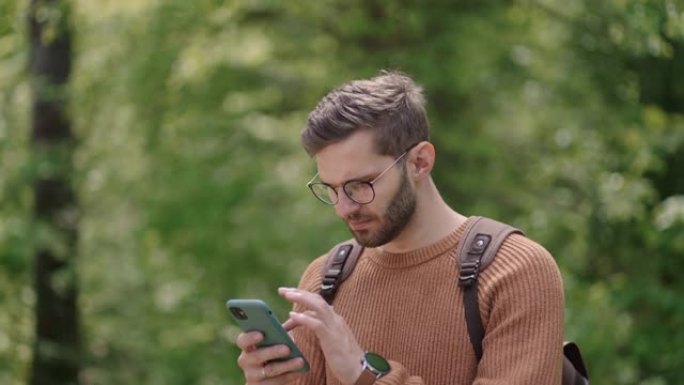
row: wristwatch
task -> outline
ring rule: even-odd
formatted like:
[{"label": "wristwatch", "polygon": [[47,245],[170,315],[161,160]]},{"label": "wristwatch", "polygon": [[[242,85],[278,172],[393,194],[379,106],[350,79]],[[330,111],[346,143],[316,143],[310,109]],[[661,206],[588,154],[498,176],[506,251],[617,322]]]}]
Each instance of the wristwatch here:
[{"label": "wristwatch", "polygon": [[386,359],[376,353],[366,352],[361,360],[362,370],[361,374],[355,383],[355,385],[371,385],[378,379],[390,372],[390,366]]}]

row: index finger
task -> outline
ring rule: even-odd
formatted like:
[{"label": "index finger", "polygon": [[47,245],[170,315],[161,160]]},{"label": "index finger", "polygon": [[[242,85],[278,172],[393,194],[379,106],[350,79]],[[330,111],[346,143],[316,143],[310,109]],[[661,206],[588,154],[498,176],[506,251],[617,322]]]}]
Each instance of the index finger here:
[{"label": "index finger", "polygon": [[320,310],[325,309],[328,305],[322,297],[318,294],[303,290],[291,288],[282,287],[278,289],[278,293],[283,297],[289,301],[295,304],[301,305],[308,309],[313,310]]},{"label": "index finger", "polygon": [[254,347],[259,342],[263,341],[264,337],[262,333],[258,331],[251,331],[249,332],[243,332],[239,334],[236,340],[237,346],[242,350],[247,351]]}]

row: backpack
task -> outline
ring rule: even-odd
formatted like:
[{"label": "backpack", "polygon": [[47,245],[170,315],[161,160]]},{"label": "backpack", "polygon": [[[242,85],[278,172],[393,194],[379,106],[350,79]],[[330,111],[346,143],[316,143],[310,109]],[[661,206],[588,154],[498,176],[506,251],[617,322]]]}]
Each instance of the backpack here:
[{"label": "backpack", "polygon": [[[475,217],[466,228],[457,249],[457,260],[459,264],[459,284],[463,289],[463,296],[467,328],[470,339],[478,361],[482,358],[482,343],[484,336],[484,329],[481,319],[478,302],[478,281],[479,273],[485,269],[493,260],[502,244],[508,236],[515,233],[525,235],[522,231],[500,222],[484,217]],[[335,246],[328,255],[323,266],[320,294],[328,304],[332,304],[334,297],[339,286],[352,272],[364,248],[352,239]],[[562,381],[561,385],[589,385],[589,376],[578,346],[574,342],[566,341],[563,347],[563,360]]]}]

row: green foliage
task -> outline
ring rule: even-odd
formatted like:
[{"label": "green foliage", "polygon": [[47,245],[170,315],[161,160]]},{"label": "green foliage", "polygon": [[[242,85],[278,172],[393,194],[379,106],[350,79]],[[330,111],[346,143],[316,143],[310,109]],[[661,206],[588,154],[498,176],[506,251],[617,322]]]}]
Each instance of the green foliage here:
[{"label": "green foliage", "polygon": [[32,192],[30,186],[33,170],[28,149],[28,137],[25,130],[29,99],[28,88],[24,71],[26,39],[22,16],[23,9],[18,1],[0,2],[0,308],[0,384],[14,384],[25,375],[31,355],[32,329],[34,296],[28,285],[34,232],[28,214],[31,206]]},{"label": "green foliage", "polygon": [[[491,215],[516,224],[555,254],[565,278],[567,310],[566,334],[583,346],[594,383],[681,384],[684,340],[684,287],[678,278],[684,271],[684,46],[684,5],[674,0],[465,2],[421,1],[117,1],[74,1],[75,63],[70,91],[72,116],[78,138],[74,181],[80,204],[79,254],[80,304],[87,356],[83,376],[84,384],[242,384],[233,340],[237,332],[222,306],[229,297],[262,297],[283,316],[288,306],[274,294],[279,285],[294,285],[308,261],[348,235],[330,209],[316,203],[303,186],[316,169],[298,145],[298,134],[317,98],[344,80],[372,75],[382,68],[404,69],[425,86],[438,158],[434,177],[446,200],[466,215]],[[32,176],[40,166],[30,160],[27,114],[25,11],[19,1],[0,2],[0,294],[0,325],[0,383],[25,383],[31,343],[33,294],[28,272],[34,245],[48,237],[30,222]]]}]

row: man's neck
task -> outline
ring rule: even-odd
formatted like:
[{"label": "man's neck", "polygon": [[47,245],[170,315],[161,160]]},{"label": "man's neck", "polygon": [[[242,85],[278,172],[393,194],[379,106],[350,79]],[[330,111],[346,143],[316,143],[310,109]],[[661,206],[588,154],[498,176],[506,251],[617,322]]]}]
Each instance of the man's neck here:
[{"label": "man's neck", "polygon": [[425,191],[419,195],[416,205],[416,210],[411,220],[396,239],[380,247],[385,251],[397,253],[403,253],[418,249],[432,244],[438,241],[454,231],[465,222],[468,218],[451,209],[442,198],[434,185],[431,182]]}]

